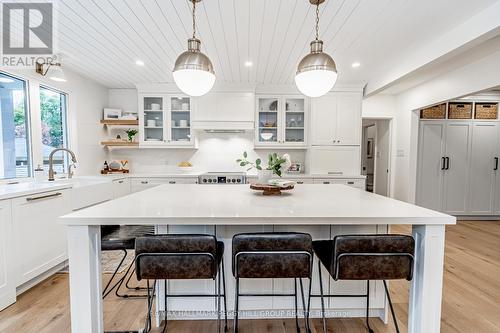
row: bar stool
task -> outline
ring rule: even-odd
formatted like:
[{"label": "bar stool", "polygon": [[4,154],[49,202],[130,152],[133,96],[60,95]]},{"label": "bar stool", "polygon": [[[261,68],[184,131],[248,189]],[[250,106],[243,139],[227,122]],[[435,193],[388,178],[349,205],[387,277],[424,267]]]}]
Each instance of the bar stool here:
[{"label": "bar stool", "polygon": [[[110,287],[112,283],[128,254],[128,250],[134,250],[135,246],[135,239],[140,236],[150,235],[154,234],[154,226],[101,226],[101,251],[122,251],[123,255],[111,278],[106,285],[103,291],[103,298],[107,297],[114,289],[116,296],[124,298],[133,297],[146,297],[146,295],[138,295],[120,294],[119,291],[132,266],[134,266],[135,258],[129,266],[124,276],[117,281],[112,287]],[[129,280],[132,275],[130,273]],[[139,288],[133,288],[137,290]]]},{"label": "bar stool", "polygon": [[[227,327],[226,292],[223,262],[224,244],[211,235],[196,234],[176,234],[174,235],[156,235],[137,238],[135,246],[136,254],[136,274],[138,281],[147,279],[148,301],[148,312],[144,332],[149,332],[151,328],[151,313],[157,280],[165,280],[165,325],[163,331],[167,328],[167,304],[168,297],[213,297],[217,299],[217,316],[218,332],[220,332],[221,326],[220,314],[221,296],[224,302],[225,324],[225,331]],[[177,294],[167,295],[167,280],[176,279],[214,279],[215,294]],[[152,291],[150,287],[150,280],[154,280]],[[222,276],[223,292],[221,294],[221,274]]]},{"label": "bar stool", "polygon": [[[238,332],[239,302],[239,297],[252,296],[250,297],[290,296],[295,298],[295,317],[297,332],[300,332],[298,316],[297,285],[297,278],[300,282],[300,285],[306,330],[310,331],[309,326],[308,317],[303,288],[302,278],[308,278],[311,286],[312,257],[313,255],[311,235],[303,233],[246,233],[235,235],[232,240],[232,265],[233,275],[236,279],[235,296],[234,333]],[[259,278],[294,278],[294,293],[282,294],[252,294],[246,293],[242,295],[239,291],[239,286],[240,278],[258,279]]]},{"label": "bar stool", "polygon": [[[368,332],[374,333],[369,324],[369,286],[370,280],[382,280],[396,329],[399,333],[399,328],[387,286],[386,280],[405,279],[409,281],[413,278],[413,270],[415,243],[413,237],[405,235],[382,234],[374,235],[340,235],[331,240],[321,240],[313,242],[313,249],[318,258],[318,265],[320,288],[320,295],[310,295],[310,297],[321,297],[323,331],[327,333],[327,327],[325,315],[324,297],[366,297],[367,301],[366,314],[366,323]],[[367,280],[367,293],[360,295],[324,295],[323,290],[321,271],[321,262],[335,281],[342,280]]]}]

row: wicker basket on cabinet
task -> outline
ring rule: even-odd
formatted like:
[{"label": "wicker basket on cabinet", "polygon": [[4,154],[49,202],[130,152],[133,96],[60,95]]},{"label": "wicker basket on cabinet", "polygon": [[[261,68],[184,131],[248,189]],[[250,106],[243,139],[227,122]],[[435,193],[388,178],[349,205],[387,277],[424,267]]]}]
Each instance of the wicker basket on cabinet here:
[{"label": "wicker basket on cabinet", "polygon": [[452,102],[454,103],[449,103],[448,112],[448,119],[472,119],[472,103],[460,103]]},{"label": "wicker basket on cabinet", "polygon": [[498,105],[498,103],[476,103],[475,106],[475,119],[497,119]]},{"label": "wicker basket on cabinet", "polygon": [[441,104],[422,109],[421,111],[420,118],[423,119],[445,119],[446,111],[446,104],[444,103],[442,104]]}]

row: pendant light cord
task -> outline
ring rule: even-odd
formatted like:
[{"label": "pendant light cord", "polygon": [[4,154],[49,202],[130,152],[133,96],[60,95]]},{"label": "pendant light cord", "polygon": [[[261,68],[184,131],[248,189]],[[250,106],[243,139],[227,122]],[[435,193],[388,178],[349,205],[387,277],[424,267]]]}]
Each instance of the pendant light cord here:
[{"label": "pendant light cord", "polygon": [[196,5],[196,1],[194,0],[192,0],[193,5],[192,14],[192,19],[193,35],[193,39],[197,38],[196,37],[196,30],[195,15]]},{"label": "pendant light cord", "polygon": [[316,5],[316,36],[315,38],[317,42],[319,39],[319,0]]}]

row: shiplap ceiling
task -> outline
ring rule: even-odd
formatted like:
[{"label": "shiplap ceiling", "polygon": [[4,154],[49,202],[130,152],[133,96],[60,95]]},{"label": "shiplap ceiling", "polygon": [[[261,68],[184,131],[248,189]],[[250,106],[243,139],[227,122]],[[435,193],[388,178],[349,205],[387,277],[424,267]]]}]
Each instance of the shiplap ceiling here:
[{"label": "shiplap ceiling", "polygon": [[[191,34],[191,3],[186,0],[56,0],[57,46],[65,67],[72,69],[109,87],[122,88],[150,82],[174,82],[171,73],[177,55],[187,49],[187,39]],[[197,27],[203,50],[211,59],[214,65],[218,82],[260,84],[292,84],[297,63],[306,54],[314,32],[314,9],[307,0],[205,0],[197,5]],[[326,50],[337,61],[340,83],[367,83],[370,78],[416,49],[454,27],[459,23],[495,2],[491,0],[327,0],[320,8],[320,37],[325,41]],[[361,66],[355,70],[350,66],[354,62],[360,62]],[[142,60],[146,66],[140,67],[135,64],[135,60]],[[253,67],[244,67],[244,61],[253,61]]]}]

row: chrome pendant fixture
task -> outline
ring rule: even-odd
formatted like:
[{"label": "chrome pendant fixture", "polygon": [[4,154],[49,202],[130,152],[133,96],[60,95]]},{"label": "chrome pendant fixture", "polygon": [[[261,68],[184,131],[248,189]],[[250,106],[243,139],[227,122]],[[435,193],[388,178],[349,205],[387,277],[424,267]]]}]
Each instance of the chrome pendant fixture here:
[{"label": "chrome pendant fixture", "polygon": [[310,53],[301,60],[298,66],[295,78],[295,82],[298,89],[302,94],[311,97],[319,97],[330,91],[334,86],[337,79],[337,71],[335,62],[329,55],[323,52],[323,41],[319,39],[319,5],[323,3],[326,0],[308,0],[311,4],[316,6],[316,37],[310,44],[311,49]]},{"label": "chrome pendant fixture", "polygon": [[212,63],[208,57],[200,51],[201,41],[196,38],[196,24],[195,17],[196,3],[202,0],[191,0],[193,4],[192,16],[193,20],[193,33],[192,38],[188,39],[188,50],[179,55],[175,63],[173,74],[174,80],[177,86],[181,91],[190,96],[202,96],[211,90],[215,82],[216,78]]}]

